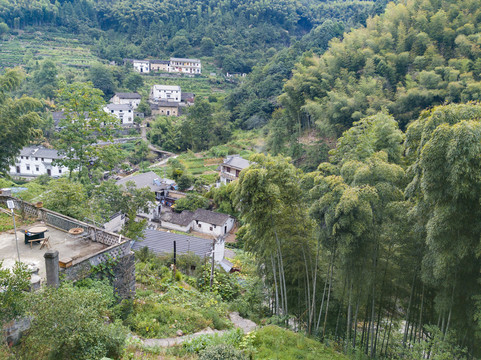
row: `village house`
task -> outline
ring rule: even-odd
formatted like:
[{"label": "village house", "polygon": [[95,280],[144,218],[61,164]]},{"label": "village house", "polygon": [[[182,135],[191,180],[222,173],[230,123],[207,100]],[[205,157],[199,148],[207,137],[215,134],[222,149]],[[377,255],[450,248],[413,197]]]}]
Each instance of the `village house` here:
[{"label": "village house", "polygon": [[141,95],[135,92],[130,92],[132,93],[117,93],[110,99],[110,103],[120,105],[129,105],[135,110],[139,106],[141,99]]},{"label": "village house", "polygon": [[179,58],[170,58],[170,70],[171,72],[175,72],[193,74],[201,74],[201,61],[197,59]]},{"label": "village house", "polygon": [[173,190],[175,187],[175,181],[161,178],[154,172],[151,171],[146,173],[127,176],[117,181],[116,184],[125,188],[128,182],[133,182],[134,186],[139,189],[142,188],[147,187],[154,193],[157,202],[151,205],[148,213],[142,213],[136,214],[141,218],[147,218],[150,222],[159,218],[162,210],[161,200],[165,202],[165,199],[168,194],[169,190]]},{"label": "village house", "polygon": [[147,60],[132,60],[132,63],[134,70],[140,73],[149,73],[150,71],[150,62]]},{"label": "village house", "polygon": [[222,236],[228,234],[234,226],[235,219],[229,215],[208,210],[202,209],[198,209],[194,212],[185,210],[180,213],[172,212],[163,212],[160,217],[161,226],[168,229],[186,232],[195,231],[215,236]]},{"label": "village house", "polygon": [[177,116],[179,115],[179,103],[173,102],[164,101],[160,101],[158,102],[150,105],[151,109],[152,115]]},{"label": "village house", "polygon": [[183,103],[186,105],[193,105],[194,103],[195,94],[194,93],[186,92],[182,92],[181,95],[181,103]]},{"label": "village house", "polygon": [[114,116],[121,121],[121,125],[133,125],[134,121],[134,110],[132,106],[127,104],[109,104],[104,107],[104,111]]},{"label": "village house", "polygon": [[14,165],[10,166],[10,175],[20,177],[36,177],[42,175],[46,175],[54,177],[62,176],[68,172],[68,168],[60,165],[54,164],[54,161],[63,158],[58,154],[57,150],[47,148],[40,146],[29,146],[22,149],[17,157]]},{"label": "village house", "polygon": [[170,70],[170,61],[168,60],[150,60],[150,70],[153,71],[158,71],[169,72]]},{"label": "village house", "polygon": [[219,167],[219,181],[217,184],[217,186],[230,183],[230,182],[238,179],[241,171],[246,168],[250,165],[249,161],[244,159],[239,155],[232,155],[227,157]]},{"label": "village house", "polygon": [[155,85],[151,87],[150,96],[150,101],[153,102],[163,101],[168,102],[175,102],[180,103],[181,99],[181,87],[176,85]]}]

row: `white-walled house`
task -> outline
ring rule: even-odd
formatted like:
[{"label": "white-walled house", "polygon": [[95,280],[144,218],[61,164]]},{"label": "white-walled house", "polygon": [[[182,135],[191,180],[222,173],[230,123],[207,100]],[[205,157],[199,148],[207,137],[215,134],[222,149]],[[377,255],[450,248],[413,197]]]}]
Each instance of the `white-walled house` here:
[{"label": "white-walled house", "polygon": [[131,92],[133,93],[117,93],[110,99],[110,103],[120,105],[130,105],[135,111],[139,105],[141,101],[141,95],[135,92]]},{"label": "white-walled house", "polygon": [[149,73],[150,71],[150,62],[147,60],[137,60],[133,59],[132,62],[134,70],[140,73]]},{"label": "white-walled house", "polygon": [[193,219],[192,230],[215,236],[222,236],[229,233],[229,231],[234,227],[235,219],[229,215],[221,213],[211,211],[203,209],[198,209],[194,212]]},{"label": "white-walled house", "polygon": [[170,70],[171,72],[175,72],[193,74],[201,74],[201,60],[197,59],[181,58],[170,58]]},{"label": "white-walled house", "polygon": [[235,219],[229,215],[202,209],[198,209],[194,212],[185,210],[180,213],[168,212],[163,213],[160,218],[161,226],[168,229],[186,232],[195,231],[211,235],[215,237],[223,236],[229,233],[233,227],[235,222]]},{"label": "white-walled house", "polygon": [[54,160],[63,158],[58,154],[57,150],[47,148],[40,146],[29,146],[22,149],[17,157],[14,165],[10,166],[10,175],[24,177],[36,177],[44,174],[54,177],[59,177],[68,173],[68,168],[63,166],[53,164]]},{"label": "white-walled house", "polygon": [[180,103],[181,99],[181,87],[176,85],[155,85],[151,87],[150,96],[150,100],[154,102],[163,101]]},{"label": "white-walled house", "polygon": [[121,125],[132,125],[134,122],[134,110],[132,106],[127,104],[109,104],[104,107],[104,111],[114,116],[121,121]]},{"label": "white-walled house", "polygon": [[250,165],[249,161],[244,159],[239,155],[232,155],[228,156],[220,166],[220,171],[219,175],[220,175],[218,186],[222,184],[227,184],[234,180],[238,179],[241,171],[246,168]]}]

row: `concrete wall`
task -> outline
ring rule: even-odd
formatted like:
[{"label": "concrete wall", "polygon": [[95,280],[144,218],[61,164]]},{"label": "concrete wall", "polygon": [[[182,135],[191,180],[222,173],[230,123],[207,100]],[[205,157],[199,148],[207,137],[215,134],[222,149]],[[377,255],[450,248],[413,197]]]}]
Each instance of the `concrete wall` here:
[{"label": "concrete wall", "polygon": [[214,260],[215,262],[219,262],[223,260],[224,259],[225,247],[225,241],[223,236],[216,241],[214,252]]},{"label": "concrete wall", "polygon": [[[233,218],[229,218],[224,224],[225,225],[219,226],[199,221],[193,221],[192,226],[192,230],[207,234],[209,234],[215,236],[220,236],[224,235],[229,232],[232,228],[235,220]],[[224,228],[227,227],[227,229]]]},{"label": "concrete wall", "polygon": [[161,221],[161,226],[165,228],[174,230],[179,231],[186,232],[190,232],[191,226],[192,226],[192,222],[185,226],[183,226],[176,224],[170,223],[165,221]]},{"label": "concrete wall", "polygon": [[130,239],[118,235],[84,222],[69,217],[44,208],[37,208],[32,204],[10,196],[0,195],[0,203],[6,203],[7,200],[13,200],[16,208],[22,212],[24,216],[43,221],[50,226],[66,231],[72,228],[77,227],[83,228],[86,234],[89,234],[91,241],[98,242],[108,246],[99,252],[87,255],[86,257],[75,260],[70,268],[63,270],[67,279],[76,280],[89,276],[91,267],[107,261],[113,258],[117,259],[118,264],[114,270],[115,276],[114,283],[116,290],[121,297],[132,297],[135,293],[135,271],[133,255],[130,246]]}]

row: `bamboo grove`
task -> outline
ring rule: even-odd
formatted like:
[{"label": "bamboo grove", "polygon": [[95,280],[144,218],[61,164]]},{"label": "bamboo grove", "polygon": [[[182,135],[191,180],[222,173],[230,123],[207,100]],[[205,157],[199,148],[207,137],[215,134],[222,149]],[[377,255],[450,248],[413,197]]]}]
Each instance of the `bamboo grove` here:
[{"label": "bamboo grove", "polygon": [[240,211],[243,224],[241,233],[247,250],[255,254],[261,271],[270,290],[268,300],[274,313],[285,322],[289,315],[300,329],[325,341],[338,341],[346,352],[363,352],[370,357],[403,358],[435,358],[441,352],[455,358],[480,355],[478,345],[481,326],[480,246],[481,144],[481,104],[439,106],[423,112],[403,133],[393,117],[383,112],[357,122],[338,139],[337,146],[330,154],[330,161],[320,164],[317,171],[305,174],[289,163],[289,158],[255,155],[251,159],[254,164],[242,173],[233,193],[234,203]]}]

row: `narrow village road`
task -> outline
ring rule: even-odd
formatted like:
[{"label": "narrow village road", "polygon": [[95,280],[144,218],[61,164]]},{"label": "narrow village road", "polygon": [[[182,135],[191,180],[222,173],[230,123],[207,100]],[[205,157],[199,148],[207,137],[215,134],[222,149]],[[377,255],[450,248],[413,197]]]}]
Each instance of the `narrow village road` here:
[{"label": "narrow village road", "polygon": [[[153,347],[157,346],[162,347],[168,347],[181,344],[185,341],[202,335],[211,334],[218,334],[220,335],[230,330],[213,330],[208,328],[193,334],[183,336],[167,338],[159,339],[141,339],[143,345],[149,347]],[[248,319],[242,318],[237,312],[233,312],[229,314],[230,319],[234,324],[235,328],[240,328],[246,333],[254,330],[257,326],[254,322]]]}]

